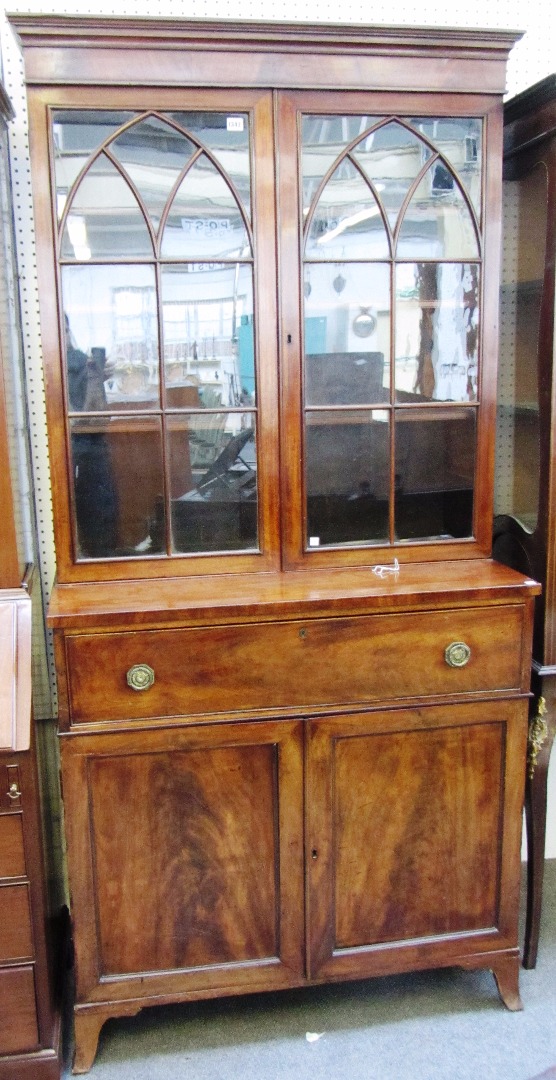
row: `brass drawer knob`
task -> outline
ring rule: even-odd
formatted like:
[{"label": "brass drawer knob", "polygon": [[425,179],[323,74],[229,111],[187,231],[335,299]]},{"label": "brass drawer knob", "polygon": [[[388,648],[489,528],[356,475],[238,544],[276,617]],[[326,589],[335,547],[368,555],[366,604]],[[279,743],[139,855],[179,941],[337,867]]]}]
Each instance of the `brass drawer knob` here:
[{"label": "brass drawer knob", "polygon": [[10,784],[7,794],[9,798],[13,800],[20,799],[22,794],[18,787],[17,783],[14,782]]},{"label": "brass drawer knob", "polygon": [[129,669],[126,676],[128,686],[136,691],[143,691],[149,689],[153,684],[155,680],[155,674],[153,669],[147,664],[136,664]]},{"label": "brass drawer knob", "polygon": [[460,668],[466,666],[471,656],[471,649],[465,642],[453,642],[445,648],[445,660],[448,665],[455,668]]}]

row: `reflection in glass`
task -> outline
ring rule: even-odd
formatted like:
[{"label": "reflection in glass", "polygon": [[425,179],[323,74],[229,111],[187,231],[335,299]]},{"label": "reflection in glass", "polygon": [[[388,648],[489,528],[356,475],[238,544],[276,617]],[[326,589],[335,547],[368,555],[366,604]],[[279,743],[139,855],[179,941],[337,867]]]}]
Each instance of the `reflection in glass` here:
[{"label": "reflection in glass", "polygon": [[154,268],[149,266],[133,265],[88,265],[62,266],[62,290],[64,315],[66,322],[66,350],[69,408],[71,412],[146,408],[159,406],[158,333]]},{"label": "reflection in glass", "polygon": [[479,267],[475,264],[443,263],[399,264],[396,269],[396,347],[395,370],[396,396],[398,401],[425,400],[477,401],[479,310]]},{"label": "reflection in glass", "polygon": [[422,540],[471,537],[473,530],[473,491],[476,445],[476,410],[472,408],[448,409],[415,409],[395,410],[395,508],[396,538],[400,540]]},{"label": "reflection in glass", "polygon": [[249,413],[208,413],[202,414],[178,414],[168,418],[168,445],[171,479],[172,550],[176,553],[227,551],[257,548],[257,471],[254,415]]},{"label": "reflection in glass", "polygon": [[163,257],[193,258],[206,261],[229,257],[244,257],[250,255],[250,243],[243,219],[234,195],[226,182],[207,156],[203,154],[195,162],[184,178],[174,198],[163,232],[161,251]]},{"label": "reflection in glass", "polygon": [[73,488],[77,533],[77,555],[79,559],[124,557],[136,554],[151,555],[163,551],[163,546],[156,542],[154,524],[158,522],[158,532],[163,535],[160,525],[162,484],[162,467],[160,421],[154,418],[138,417],[133,419],[98,417],[71,420],[71,441]]},{"label": "reflection in glass", "polygon": [[[540,322],[544,288],[548,214],[549,210],[547,162],[543,159],[517,181],[506,181],[503,186],[504,209],[503,220],[512,222],[516,232],[509,231],[503,266],[504,276],[501,295],[501,326],[496,445],[495,513],[515,516],[527,531],[533,532],[537,526],[539,511],[540,442],[539,375]],[[508,533],[497,544],[497,554],[503,542],[506,546],[501,559],[510,565],[521,566],[511,549],[512,539]]]},{"label": "reflection in glass", "polygon": [[380,127],[365,138],[353,149],[352,154],[367,175],[373,182],[389,219],[392,229],[395,227],[399,212],[411,186],[432,151],[415,133],[410,131],[395,120]]},{"label": "reflection in glass", "polygon": [[173,407],[234,407],[255,403],[255,385],[252,264],[193,264],[184,266],[170,265],[163,268],[161,276],[164,337],[164,366],[167,404]]},{"label": "reflection in glass", "polygon": [[69,191],[91,154],[122,125],[131,120],[134,114],[130,112],[95,110],[54,110],[52,127],[56,183],[56,201],[58,220],[61,217]]},{"label": "reflection in glass", "polygon": [[390,257],[390,247],[380,209],[369,186],[355,166],[346,158],[332,175],[324,188],[311,221],[306,246],[306,257],[313,259],[335,259],[341,261],[358,258],[373,259],[384,259]]},{"label": "reflection in glass", "polygon": [[390,330],[390,268],[388,264],[374,263],[305,263],[304,333],[305,337],[305,400],[307,405],[370,404],[382,402],[389,394]]},{"label": "reflection in glass", "polygon": [[438,118],[422,117],[408,121],[425,135],[451,164],[470,197],[480,221],[481,203],[482,137],[482,120],[474,117],[444,117]]},{"label": "reflection in glass", "polygon": [[250,217],[250,165],[249,142],[249,116],[244,113],[196,112],[190,111],[168,113],[169,117],[174,120],[191,135],[194,140],[208,149],[218,162],[235,187],[248,218]]},{"label": "reflection in glass", "polygon": [[476,233],[471,213],[455,176],[440,159],[436,159],[424,175],[405,210],[398,236],[396,254],[398,258],[426,258],[430,259],[477,258],[479,254]]},{"label": "reflection in glass", "polygon": [[387,541],[389,533],[389,411],[379,409],[370,411],[308,412],[306,419],[305,443],[306,451],[307,547],[312,548],[330,545],[360,544]]},{"label": "reflection in glass", "polygon": [[322,115],[304,115],[302,119],[302,155],[304,216],[306,216],[317,189],[325,176],[336,160],[343,152],[346,146],[376,123],[379,118],[370,116]]},{"label": "reflection in glass", "polygon": [[151,238],[142,212],[133,192],[113,164],[105,155],[101,155],[91,166],[79,184],[74,195],[63,232],[61,253],[63,258],[87,261],[92,258],[153,256],[153,248]]},{"label": "reflection in glass", "polygon": [[109,145],[109,150],[123,166],[135,185],[146,206],[156,229],[169,195],[181,172],[197,148],[192,142],[174,128],[155,117],[150,116],[125,130]]}]

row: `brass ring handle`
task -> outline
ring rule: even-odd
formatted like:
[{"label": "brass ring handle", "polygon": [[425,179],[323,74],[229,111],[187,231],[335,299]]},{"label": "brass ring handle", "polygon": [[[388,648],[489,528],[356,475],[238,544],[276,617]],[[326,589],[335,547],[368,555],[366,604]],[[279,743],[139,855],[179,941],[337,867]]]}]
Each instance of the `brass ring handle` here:
[{"label": "brass ring handle", "polygon": [[464,642],[453,642],[447,646],[444,653],[446,662],[450,667],[459,668],[466,666],[471,656],[471,648]]},{"label": "brass ring handle", "polygon": [[135,664],[127,671],[126,678],[128,686],[135,691],[143,691],[149,689],[153,684],[155,680],[155,674],[153,669],[147,664]]},{"label": "brass ring handle", "polygon": [[10,786],[7,793],[9,798],[13,800],[20,799],[22,794],[18,787],[17,783],[13,782]]}]

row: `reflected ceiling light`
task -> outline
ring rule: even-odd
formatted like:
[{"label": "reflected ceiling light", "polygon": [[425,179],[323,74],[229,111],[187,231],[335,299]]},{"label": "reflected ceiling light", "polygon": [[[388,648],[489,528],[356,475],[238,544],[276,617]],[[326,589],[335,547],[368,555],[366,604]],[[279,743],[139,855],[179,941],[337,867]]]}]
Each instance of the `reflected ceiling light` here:
[{"label": "reflected ceiling light", "polygon": [[68,233],[70,241],[74,249],[75,257],[81,261],[88,261],[91,257],[91,251],[89,246],[86,225],[85,217],[70,214],[68,218],[67,225]]},{"label": "reflected ceiling light", "polygon": [[362,210],[344,219],[333,229],[318,238],[317,243],[321,244],[328,243],[346,230],[380,214],[379,207],[373,207],[366,210]]}]

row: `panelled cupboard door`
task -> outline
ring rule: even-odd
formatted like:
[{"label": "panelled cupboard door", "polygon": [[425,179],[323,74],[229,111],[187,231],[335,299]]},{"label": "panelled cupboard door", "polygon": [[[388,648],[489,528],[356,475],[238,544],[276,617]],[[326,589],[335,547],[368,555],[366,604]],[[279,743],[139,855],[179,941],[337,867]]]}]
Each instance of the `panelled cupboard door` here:
[{"label": "panelled cupboard door", "polygon": [[302,730],[299,722],[195,726],[184,731],[175,728],[144,733],[72,738],[62,740],[63,776],[78,979],[78,1000],[105,1000],[181,995],[214,987],[256,989],[258,983],[277,987],[299,982],[302,971]]},{"label": "panelled cupboard door", "polygon": [[308,921],[310,978],[361,977],[422,966],[426,944],[426,966],[445,965],[490,949],[514,948],[523,778],[521,764],[525,750],[526,712],[524,704],[503,702],[324,718],[311,721],[308,754]]}]

